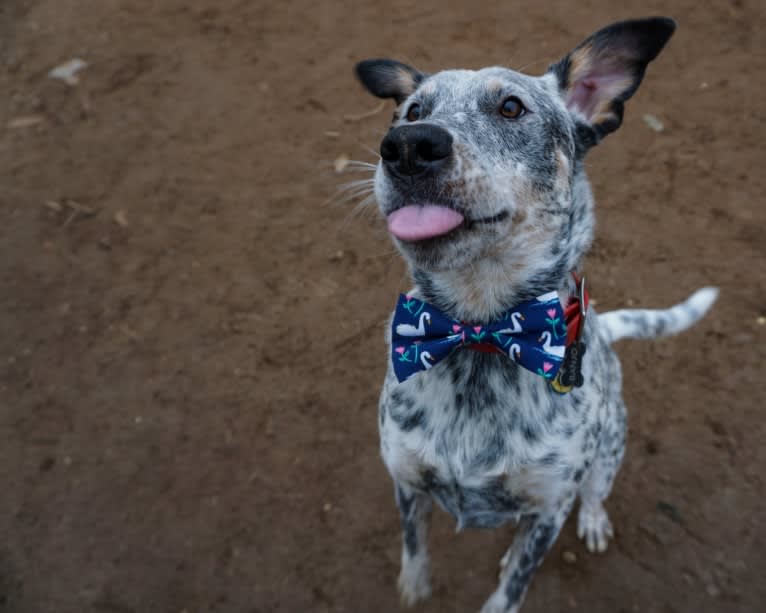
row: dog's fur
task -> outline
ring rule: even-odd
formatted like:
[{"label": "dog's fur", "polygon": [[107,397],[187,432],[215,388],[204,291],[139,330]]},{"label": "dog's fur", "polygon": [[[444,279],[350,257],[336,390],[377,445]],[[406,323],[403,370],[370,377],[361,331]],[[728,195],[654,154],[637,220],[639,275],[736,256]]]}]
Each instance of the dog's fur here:
[{"label": "dog's fur", "polygon": [[[384,216],[407,204],[435,203],[453,208],[466,217],[462,225],[445,236],[412,242],[393,239],[409,265],[416,287],[409,293],[436,306],[458,320],[486,323],[519,302],[556,289],[564,299],[575,292],[570,272],[578,269],[594,235],[593,200],[582,160],[589,149],[621,124],[624,102],[636,91],[649,61],[654,59],[675,30],[675,22],[663,17],[617,23],[591,36],[539,78],[495,66],[478,71],[450,70],[428,75],[392,60],[368,60],[357,65],[357,75],[371,93],[399,103],[391,129],[414,123],[447,129],[453,140],[451,157],[438,171],[415,177],[400,177],[381,161],[376,172],[375,195]],[[650,337],[679,332],[698,320],[715,300],[716,290],[703,288],[683,304],[666,311],[622,311],[598,315],[589,308],[583,337],[588,349],[583,363],[584,385],[563,396],[553,392],[545,380],[501,356],[459,349],[429,370],[398,384],[389,365],[379,406],[382,457],[394,481],[403,532],[402,565],[398,588],[407,605],[430,595],[426,537],[432,498],[456,518],[459,526],[495,527],[509,520],[519,522],[514,541],[502,560],[500,584],[481,610],[485,613],[518,611],[531,578],[555,539],[579,495],[578,533],[592,551],[604,551],[613,530],[603,506],[624,453],[627,418],[621,394],[621,367],[609,344],[621,337]],[[528,111],[516,120],[503,117],[497,109],[510,95],[519,98]],[[411,123],[406,113],[413,103],[420,104],[421,116]]]}]

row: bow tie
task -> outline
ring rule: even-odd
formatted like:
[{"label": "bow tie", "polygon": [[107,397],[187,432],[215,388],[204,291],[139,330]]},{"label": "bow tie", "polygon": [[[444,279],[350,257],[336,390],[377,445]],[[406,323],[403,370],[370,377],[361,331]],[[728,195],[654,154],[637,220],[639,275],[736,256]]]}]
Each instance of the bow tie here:
[{"label": "bow tie", "polygon": [[455,320],[431,305],[406,295],[400,295],[392,322],[392,362],[396,377],[401,382],[422,371],[429,369],[459,347],[503,353],[519,365],[549,380],[553,380],[562,365],[567,343],[567,324],[557,292],[551,292],[520,304],[505,313],[497,320],[485,325],[473,325]]}]

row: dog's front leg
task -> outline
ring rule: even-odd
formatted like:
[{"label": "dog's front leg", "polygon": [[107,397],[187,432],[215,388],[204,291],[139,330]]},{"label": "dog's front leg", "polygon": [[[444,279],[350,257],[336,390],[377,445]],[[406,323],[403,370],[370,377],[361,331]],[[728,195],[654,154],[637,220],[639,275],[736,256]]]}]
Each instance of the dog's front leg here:
[{"label": "dog's front leg", "polygon": [[532,576],[554,543],[572,507],[574,496],[563,505],[550,511],[522,518],[518,526],[511,546],[503,558],[499,586],[482,608],[481,613],[518,613]]},{"label": "dog's front leg", "polygon": [[430,497],[426,494],[412,490],[402,485],[396,484],[396,500],[401,515],[402,541],[401,570],[398,581],[399,592],[403,603],[408,606],[413,606],[416,602],[430,597],[430,563],[427,546],[427,536],[432,503]]}]

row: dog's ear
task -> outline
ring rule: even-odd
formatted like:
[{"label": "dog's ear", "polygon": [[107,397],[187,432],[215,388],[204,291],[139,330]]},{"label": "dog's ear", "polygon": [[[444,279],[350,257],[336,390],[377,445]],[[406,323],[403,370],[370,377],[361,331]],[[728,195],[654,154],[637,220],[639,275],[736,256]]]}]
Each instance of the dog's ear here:
[{"label": "dog's ear", "polygon": [[655,59],[672,35],[676,27],[675,21],[665,16],[618,22],[594,33],[559,62],[549,67],[549,73],[554,73],[569,110],[591,129],[580,130],[582,136],[591,141],[588,145],[597,143],[602,137],[618,128],[622,122],[624,103],[634,94],[642,80],[648,63]]},{"label": "dog's ear", "polygon": [[389,59],[370,59],[358,63],[355,68],[356,75],[368,91],[379,98],[393,98],[399,104],[415,91],[420,83],[426,76],[408,65]]}]

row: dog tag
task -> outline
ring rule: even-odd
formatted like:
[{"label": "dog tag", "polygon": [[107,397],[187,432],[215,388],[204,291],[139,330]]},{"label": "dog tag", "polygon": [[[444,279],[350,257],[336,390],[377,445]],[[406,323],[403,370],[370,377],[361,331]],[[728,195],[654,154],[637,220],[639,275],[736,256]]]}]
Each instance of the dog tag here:
[{"label": "dog tag", "polygon": [[566,348],[565,354],[560,368],[555,378],[550,384],[553,389],[560,394],[564,394],[570,392],[575,386],[579,387],[583,385],[582,361],[586,348],[585,342],[577,340]]},{"label": "dog tag", "polygon": [[582,373],[582,361],[586,350],[586,346],[584,342],[578,340],[567,347],[564,358],[558,377],[560,383],[562,387],[573,387],[571,386],[581,387],[584,381]]}]

